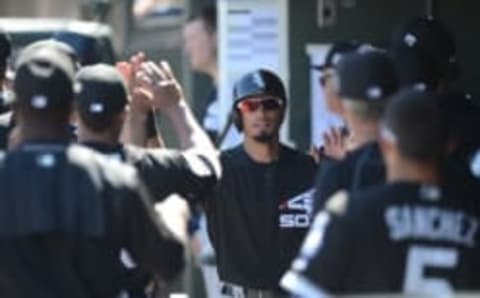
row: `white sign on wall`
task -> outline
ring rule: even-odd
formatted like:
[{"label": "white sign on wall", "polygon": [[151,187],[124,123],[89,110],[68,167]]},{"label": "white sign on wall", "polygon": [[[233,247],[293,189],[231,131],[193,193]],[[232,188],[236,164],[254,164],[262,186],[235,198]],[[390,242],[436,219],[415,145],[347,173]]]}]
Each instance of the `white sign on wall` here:
[{"label": "white sign on wall", "polygon": [[[314,145],[319,146],[323,145],[322,135],[332,127],[339,127],[344,126],[341,118],[328,110],[325,100],[322,88],[319,82],[321,73],[319,70],[311,68],[310,71],[310,104],[311,110],[310,114],[311,120],[311,144]],[[308,44],[306,47],[306,52],[310,59],[310,65],[321,65],[324,63],[326,54],[331,46],[331,44]]]}]

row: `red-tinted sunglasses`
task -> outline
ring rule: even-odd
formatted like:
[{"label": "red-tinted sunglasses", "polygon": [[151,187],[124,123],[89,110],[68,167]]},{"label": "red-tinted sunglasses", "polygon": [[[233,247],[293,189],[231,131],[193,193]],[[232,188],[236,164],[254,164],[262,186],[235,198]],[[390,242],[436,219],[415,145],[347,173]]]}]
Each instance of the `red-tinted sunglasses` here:
[{"label": "red-tinted sunglasses", "polygon": [[283,101],[277,98],[267,98],[259,101],[257,100],[246,100],[240,101],[237,105],[237,107],[240,111],[245,112],[253,112],[257,110],[262,106],[265,111],[269,111],[276,110],[280,109],[283,105]]}]

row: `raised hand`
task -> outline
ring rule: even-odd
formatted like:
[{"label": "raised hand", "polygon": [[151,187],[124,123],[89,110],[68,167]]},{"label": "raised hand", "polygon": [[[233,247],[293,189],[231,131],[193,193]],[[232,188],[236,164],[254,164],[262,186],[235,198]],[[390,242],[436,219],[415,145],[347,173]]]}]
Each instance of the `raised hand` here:
[{"label": "raised hand", "polygon": [[156,109],[164,110],[179,103],[184,100],[184,94],[180,85],[174,75],[168,63],[163,61],[158,64],[156,64],[151,61],[148,61],[141,64],[141,70],[137,73],[136,80],[136,86],[153,95],[153,107]]},{"label": "raised hand", "polygon": [[346,137],[342,132],[340,128],[332,127],[329,132],[324,133],[323,137],[324,141],[324,148],[323,153],[324,155],[336,160],[341,160],[345,157],[347,152]]}]

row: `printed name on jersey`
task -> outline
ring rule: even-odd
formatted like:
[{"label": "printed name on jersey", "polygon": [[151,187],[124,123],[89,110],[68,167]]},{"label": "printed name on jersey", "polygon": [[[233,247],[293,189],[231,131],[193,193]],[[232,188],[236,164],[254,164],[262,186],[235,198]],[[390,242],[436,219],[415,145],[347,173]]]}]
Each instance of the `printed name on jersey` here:
[{"label": "printed name on jersey", "polygon": [[314,189],[310,189],[292,198],[285,200],[279,207],[279,226],[282,228],[306,228],[310,226],[311,222],[311,215],[313,208]]},{"label": "printed name on jersey", "polygon": [[475,246],[475,241],[479,226],[479,222],[478,218],[468,215],[460,211],[452,210],[447,210],[435,207],[413,206],[401,205],[403,206],[392,206],[387,208],[384,215],[386,223],[389,229],[389,235],[392,240],[399,241],[406,239],[419,239],[443,241],[449,241],[469,247]]}]

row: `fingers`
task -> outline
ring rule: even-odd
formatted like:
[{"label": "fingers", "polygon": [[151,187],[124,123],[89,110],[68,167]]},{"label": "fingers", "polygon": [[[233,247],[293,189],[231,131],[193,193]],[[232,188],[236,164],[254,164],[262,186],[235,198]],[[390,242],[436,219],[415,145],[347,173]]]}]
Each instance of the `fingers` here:
[{"label": "fingers", "polygon": [[154,82],[153,81],[145,72],[141,71],[136,74],[136,86],[142,86],[147,88],[151,88],[151,84],[152,86]]},{"label": "fingers", "polygon": [[122,76],[124,80],[125,80],[127,84],[131,81],[133,74],[132,70],[132,66],[129,62],[123,61],[119,61],[121,62],[117,62],[115,66],[116,68]]},{"label": "fingers", "polygon": [[155,82],[159,85],[162,86],[162,84],[166,84],[171,81],[163,68],[150,61],[149,61],[147,62],[142,63],[142,70],[149,76],[151,80]]},{"label": "fingers", "polygon": [[327,131],[323,134],[324,146],[324,154],[329,157],[335,159],[340,160],[338,159],[343,159],[346,153],[346,140],[340,128],[332,127]]},{"label": "fingers", "polygon": [[159,67],[163,72],[167,80],[174,80],[176,79],[170,66],[168,62],[162,60],[158,65]]},{"label": "fingers", "polygon": [[146,59],[146,55],[142,52],[140,52],[136,54],[132,56],[131,55],[130,62],[132,66],[133,70],[134,74],[135,73],[139,71],[141,67],[141,65]]},{"label": "fingers", "polygon": [[328,132],[324,132],[326,133],[323,133],[323,139],[325,147],[328,148],[332,146],[333,142],[332,138]]},{"label": "fingers", "polygon": [[311,146],[310,151],[309,149],[309,154],[314,160],[316,164],[319,164],[320,160],[320,150],[315,146]]}]

